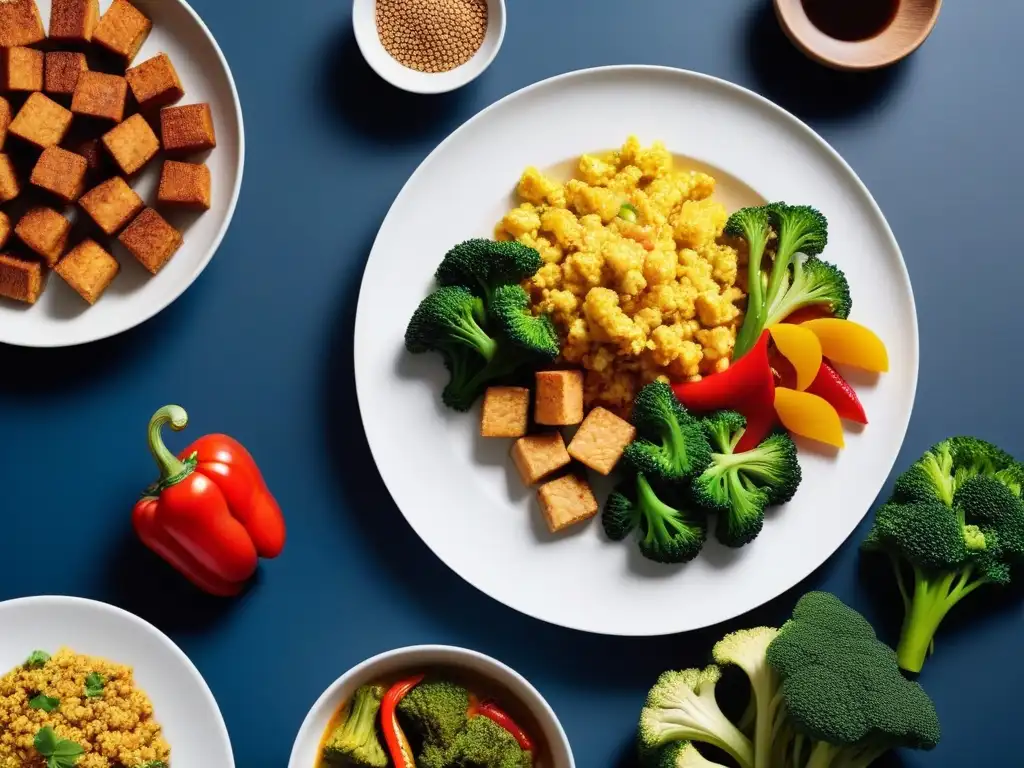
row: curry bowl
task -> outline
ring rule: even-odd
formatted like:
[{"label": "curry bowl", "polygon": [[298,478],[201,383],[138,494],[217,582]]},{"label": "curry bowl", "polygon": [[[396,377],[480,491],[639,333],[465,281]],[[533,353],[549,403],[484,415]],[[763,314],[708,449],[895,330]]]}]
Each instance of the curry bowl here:
[{"label": "curry bowl", "polygon": [[[289,768],[321,768],[322,751],[330,742],[330,737],[357,691],[368,685],[390,687],[405,679],[426,673],[428,680],[449,680],[470,690],[470,701],[497,701],[529,735],[534,768],[574,768],[575,764],[568,739],[553,710],[541,695],[526,679],[506,665],[484,654],[458,647],[438,645],[420,645],[391,650],[367,659],[343,674],[319,697],[307,715],[295,740],[288,764]],[[470,720],[480,719],[471,715]]]}]

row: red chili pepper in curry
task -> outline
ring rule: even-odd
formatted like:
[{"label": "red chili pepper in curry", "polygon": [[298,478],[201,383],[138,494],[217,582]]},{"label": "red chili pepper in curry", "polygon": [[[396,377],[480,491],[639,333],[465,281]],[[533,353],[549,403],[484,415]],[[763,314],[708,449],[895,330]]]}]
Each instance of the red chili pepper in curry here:
[{"label": "red chili pepper in curry", "polygon": [[415,768],[415,762],[409,742],[397,719],[397,705],[409,692],[424,679],[424,675],[420,674],[393,684],[387,691],[382,700],[380,712],[380,722],[386,745],[394,768]]},{"label": "red chili pepper in curry", "polygon": [[503,710],[494,703],[487,701],[479,705],[474,714],[486,717],[507,731],[515,738],[522,750],[529,752],[533,752],[533,743],[524,730]]},{"label": "red chili pepper in curry", "polygon": [[143,543],[175,568],[200,589],[217,596],[237,595],[255,572],[260,558],[274,558],[282,551],[286,537],[285,523],[280,508],[267,487],[253,458],[239,442],[225,435],[213,434],[200,437],[176,457],[163,443],[160,430],[166,424],[176,431],[184,430],[188,419],[186,412],[176,404],[158,410],[149,422],[148,435],[149,448],[160,471],[160,478],[143,495],[133,509],[133,525]]}]

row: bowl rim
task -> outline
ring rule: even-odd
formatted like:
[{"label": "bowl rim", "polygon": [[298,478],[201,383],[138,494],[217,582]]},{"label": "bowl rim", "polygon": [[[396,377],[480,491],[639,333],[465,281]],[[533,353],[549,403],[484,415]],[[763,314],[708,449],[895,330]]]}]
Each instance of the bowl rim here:
[{"label": "bowl rim", "polygon": [[555,711],[536,687],[520,673],[506,664],[484,653],[463,647],[443,644],[421,644],[400,647],[378,653],[352,666],[332,682],[315,701],[308,711],[299,728],[289,756],[288,768],[313,768],[298,763],[300,750],[309,738],[313,736],[319,741],[323,734],[318,732],[314,734],[307,733],[313,726],[313,721],[328,705],[333,709],[332,701],[342,688],[356,679],[366,676],[375,668],[389,661],[415,655],[429,655],[450,656],[450,660],[440,660],[434,663],[456,667],[462,666],[461,661],[471,659],[499,674],[507,676],[523,688],[533,701],[520,700],[522,704],[545,726],[550,726],[568,757],[568,764],[563,768],[575,768],[575,760],[569,739]]},{"label": "bowl rim", "polygon": [[379,66],[377,61],[393,60],[380,42],[373,19],[373,13],[377,0],[353,0],[351,19],[354,36],[361,55],[370,68],[384,81],[401,90],[422,95],[442,94],[463,87],[483,74],[492,64],[503,44],[507,23],[506,0],[487,0],[489,12],[497,11],[498,30],[490,49],[482,58],[476,54],[467,62],[452,70],[439,73],[418,72],[400,65],[392,70]]},{"label": "bowl rim", "polygon": [[[776,17],[785,34],[798,49],[811,59],[831,68],[843,71],[868,71],[887,67],[907,57],[919,48],[929,36],[934,28],[941,10],[943,0],[932,0],[932,9],[926,23],[922,25],[914,38],[905,44],[887,49],[883,55],[861,61],[836,58],[825,53],[812,41],[795,29],[791,23],[794,18],[806,18],[803,8],[802,0],[773,0]],[[840,41],[851,50],[863,47],[865,43],[874,38],[862,41]]]}]

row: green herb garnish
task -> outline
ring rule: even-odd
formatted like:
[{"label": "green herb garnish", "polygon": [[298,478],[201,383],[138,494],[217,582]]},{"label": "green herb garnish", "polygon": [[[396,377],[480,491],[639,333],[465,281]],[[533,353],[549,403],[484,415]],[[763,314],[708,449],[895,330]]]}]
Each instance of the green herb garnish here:
[{"label": "green herb garnish", "polygon": [[29,656],[24,665],[25,667],[30,669],[42,667],[51,657],[49,653],[41,650],[34,650]]},{"label": "green herb garnish", "polygon": [[41,710],[47,713],[52,712],[58,708],[60,703],[58,698],[46,696],[45,694],[40,693],[29,700],[29,704],[30,708]]},{"label": "green herb garnish", "polygon": [[638,217],[638,211],[633,205],[627,202],[622,204],[618,213],[618,217],[628,222],[635,223]]},{"label": "green herb garnish", "polygon": [[93,698],[101,696],[107,679],[102,675],[93,671],[85,678],[85,696],[89,698]]},{"label": "green herb garnish", "polygon": [[34,740],[34,746],[37,752],[46,759],[47,768],[72,768],[77,762],[78,758],[84,751],[80,745],[72,741],[59,738],[51,726],[45,726],[36,733]]}]

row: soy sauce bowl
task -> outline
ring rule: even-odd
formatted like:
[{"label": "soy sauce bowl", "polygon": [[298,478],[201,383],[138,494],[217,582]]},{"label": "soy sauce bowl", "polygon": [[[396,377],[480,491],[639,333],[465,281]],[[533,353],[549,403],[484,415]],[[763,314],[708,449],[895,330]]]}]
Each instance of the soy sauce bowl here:
[{"label": "soy sauce bowl", "polygon": [[448,92],[464,86],[478,77],[491,65],[501,47],[506,29],[506,0],[487,0],[488,14],[487,27],[482,44],[470,59],[460,66],[445,72],[430,73],[418,71],[405,66],[390,55],[380,40],[376,23],[376,0],[354,0],[352,18],[355,38],[361,54],[371,68],[383,79],[395,87],[409,92],[423,94],[436,94]]},{"label": "soy sauce bowl", "polygon": [[[783,30],[795,45],[808,56],[822,64],[840,70],[857,71],[877,69],[888,66],[908,56],[922,44],[931,32],[937,20],[943,0],[900,0],[892,21],[879,33],[866,39],[850,41],[837,39],[822,32],[809,18],[802,0],[774,0],[775,11]],[[852,2],[856,0],[833,0],[838,3]]]}]

